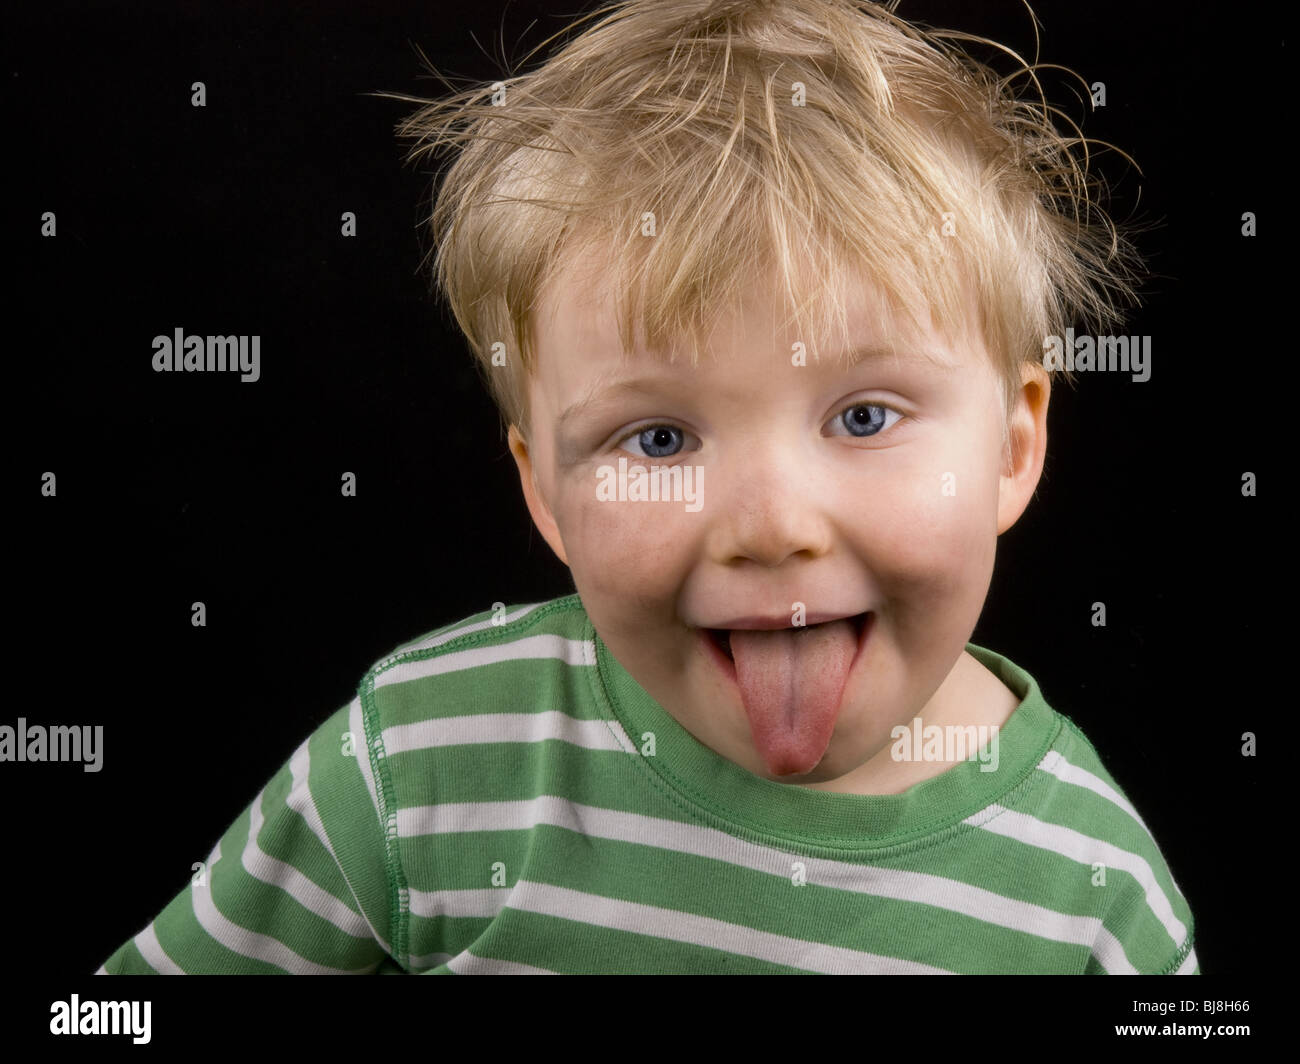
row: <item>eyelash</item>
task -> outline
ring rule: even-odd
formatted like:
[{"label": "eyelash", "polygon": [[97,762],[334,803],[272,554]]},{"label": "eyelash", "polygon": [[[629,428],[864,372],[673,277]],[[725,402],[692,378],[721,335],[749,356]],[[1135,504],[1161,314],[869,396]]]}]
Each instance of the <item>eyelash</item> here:
[{"label": "eyelash", "polygon": [[[842,421],[843,415],[850,410],[860,407],[875,408],[898,414],[900,421],[908,415],[888,404],[878,402],[856,401],[847,404],[831,418],[831,422]],[[621,448],[627,441],[653,429],[664,428],[674,429],[688,435],[685,430],[671,423],[663,422],[652,422],[633,429],[616,441],[616,446]],[[878,431],[868,436],[856,436],[847,432],[842,434],[854,439],[869,439],[884,435],[897,425],[898,421],[883,427]],[[636,455],[635,457],[653,460],[657,457],[668,459],[678,456],[674,454],[662,456]]]}]

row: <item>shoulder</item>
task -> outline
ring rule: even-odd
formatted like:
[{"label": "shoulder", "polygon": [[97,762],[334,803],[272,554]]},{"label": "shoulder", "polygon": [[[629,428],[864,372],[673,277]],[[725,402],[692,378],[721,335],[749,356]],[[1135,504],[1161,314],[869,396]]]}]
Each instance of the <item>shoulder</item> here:
[{"label": "shoulder", "polygon": [[1151,829],[1079,726],[1048,703],[1034,678],[1021,667],[993,651],[968,645],[968,651],[1023,700],[1005,729],[1023,755],[1006,762],[1016,773],[1014,784],[998,800],[965,821],[998,837],[1007,867],[1020,870],[1020,887],[1035,894],[1070,927],[1069,936],[1092,947],[1088,971],[1157,973],[1196,970],[1192,912]]},{"label": "shoulder", "polygon": [[594,632],[577,593],[542,602],[512,605],[496,602],[493,607],[422,635],[393,649],[370,666],[357,691],[363,707],[382,713],[385,724],[402,722],[413,714],[420,717],[466,712],[466,707],[519,698],[527,690],[549,682],[560,682],[568,671],[595,666]]},{"label": "shoulder", "polygon": [[517,636],[526,631],[565,629],[576,631],[584,629],[588,619],[577,593],[542,602],[508,605],[499,601],[488,609],[423,634],[398,646],[373,663],[368,674],[385,671],[400,660],[437,655],[457,646],[480,645]]},{"label": "shoulder", "polygon": [[1163,975],[1196,967],[1192,912],[1152,831],[1077,724],[1058,712],[1062,726],[1027,783],[1022,802],[1009,803],[1008,816],[998,817],[1004,830],[1022,835],[1025,841],[1066,859],[1079,870],[1074,880],[1083,911],[1095,912],[1099,921],[1094,953],[1106,969]]}]

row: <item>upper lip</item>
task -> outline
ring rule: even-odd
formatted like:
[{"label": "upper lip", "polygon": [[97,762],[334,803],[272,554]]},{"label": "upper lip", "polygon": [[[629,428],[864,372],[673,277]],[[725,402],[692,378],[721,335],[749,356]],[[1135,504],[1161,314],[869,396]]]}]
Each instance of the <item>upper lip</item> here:
[{"label": "upper lip", "polygon": [[[777,630],[795,627],[789,615],[783,615],[778,617],[770,616],[750,615],[700,626],[712,630]],[[866,611],[840,612],[806,613],[804,625],[809,626],[836,620],[860,618]]]}]

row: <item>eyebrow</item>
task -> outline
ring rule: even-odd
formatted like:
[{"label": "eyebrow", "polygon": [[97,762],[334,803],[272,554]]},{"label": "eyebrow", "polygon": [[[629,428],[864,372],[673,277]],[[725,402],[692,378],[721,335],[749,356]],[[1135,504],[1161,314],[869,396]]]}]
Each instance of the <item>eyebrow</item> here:
[{"label": "eyebrow", "polygon": [[605,405],[624,395],[641,393],[663,387],[667,382],[664,378],[652,377],[644,377],[620,381],[602,388],[599,381],[586,395],[572,404],[558,417],[557,427],[562,427],[568,422],[588,412],[593,408]]},{"label": "eyebrow", "polygon": [[892,358],[904,363],[922,364],[950,369],[955,369],[956,365],[945,351],[929,346],[919,347],[913,344],[905,344],[895,348],[880,344],[867,343],[853,348],[847,355],[847,366],[851,369],[867,361],[881,361]]},{"label": "eyebrow", "polygon": [[[619,381],[602,387],[599,380],[587,393],[564,410],[557,419],[557,428],[597,407],[611,403],[621,396],[639,394],[666,388],[672,378],[650,376]],[[848,368],[852,369],[865,362],[897,357],[901,362],[938,364],[952,368],[950,360],[933,351],[920,352],[909,347],[897,350],[880,344],[863,344],[852,349],[845,360]],[[828,364],[835,365],[837,360],[829,360]]]}]

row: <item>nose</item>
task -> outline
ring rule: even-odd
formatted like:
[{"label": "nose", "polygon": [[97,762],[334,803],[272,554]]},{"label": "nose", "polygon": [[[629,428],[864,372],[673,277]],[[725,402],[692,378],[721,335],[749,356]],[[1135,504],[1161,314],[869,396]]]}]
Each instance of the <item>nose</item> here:
[{"label": "nose", "polygon": [[834,537],[830,517],[833,492],[824,478],[817,476],[806,457],[787,447],[765,446],[714,464],[709,470],[713,483],[710,493],[708,547],[710,558],[724,566],[746,561],[774,569],[793,556],[802,555],[809,560],[829,553]]}]

